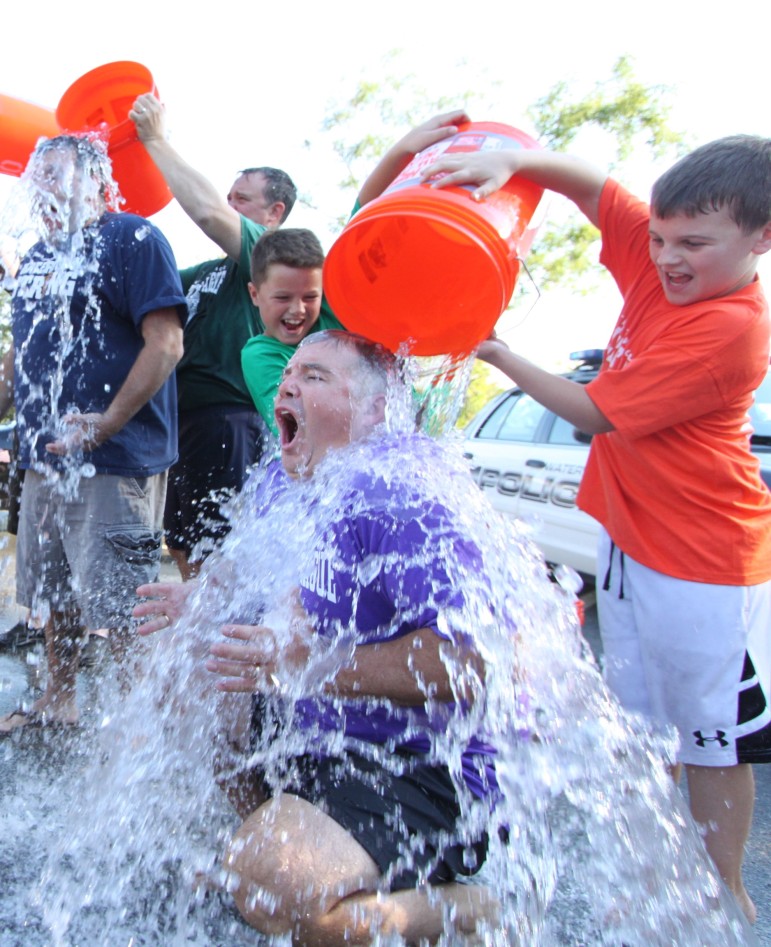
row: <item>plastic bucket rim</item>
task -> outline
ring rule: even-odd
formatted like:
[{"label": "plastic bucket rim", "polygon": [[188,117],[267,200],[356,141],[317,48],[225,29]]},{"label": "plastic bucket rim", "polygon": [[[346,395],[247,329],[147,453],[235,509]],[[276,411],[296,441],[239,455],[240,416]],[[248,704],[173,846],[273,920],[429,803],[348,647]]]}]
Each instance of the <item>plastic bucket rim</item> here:
[{"label": "plastic bucket rim", "polygon": [[[449,214],[437,212],[436,201],[427,196],[423,201],[419,196],[409,196],[404,199],[400,193],[390,200],[387,206],[381,205],[366,213],[371,204],[365,205],[348,223],[342,233],[337,237],[327,257],[360,227],[367,223],[372,224],[376,221],[388,218],[400,218],[405,210],[409,211],[411,217],[448,225],[446,217],[451,216],[454,222],[459,222],[473,239],[474,244],[498,261],[499,265],[504,271],[511,266],[511,261],[520,259],[510,254],[505,239],[500,235],[491,222],[472,210],[474,204],[465,209],[462,203],[446,203],[442,205],[444,211],[450,210]],[[512,281],[512,291],[516,277],[515,275]]]}]

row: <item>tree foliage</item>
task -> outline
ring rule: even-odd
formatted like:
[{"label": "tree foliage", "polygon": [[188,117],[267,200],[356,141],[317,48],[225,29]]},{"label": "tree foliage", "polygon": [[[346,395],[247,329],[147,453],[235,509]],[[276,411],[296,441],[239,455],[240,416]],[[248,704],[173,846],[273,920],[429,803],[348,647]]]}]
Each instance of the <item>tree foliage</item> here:
[{"label": "tree foliage", "polygon": [[662,85],[645,86],[635,77],[632,59],[622,55],[615,64],[610,78],[596,83],[590,91],[577,101],[572,101],[571,87],[564,81],[558,82],[528,109],[528,114],[535,126],[540,142],[549,150],[568,151],[579,134],[587,125],[594,125],[610,133],[615,144],[615,165],[628,160],[641,141],[655,157],[663,157],[672,149],[683,145],[683,137],[669,126],[669,108],[665,103],[669,90]]},{"label": "tree foliage", "polygon": [[[608,155],[606,163],[611,171],[619,173],[630,159],[644,153],[652,159],[679,154],[685,147],[685,137],[669,125],[668,88],[658,85],[646,86],[636,78],[631,58],[624,56],[617,60],[608,79],[598,82],[581,98],[574,99],[574,91],[564,80],[558,83],[528,108],[528,115],[534,126],[540,143],[550,150],[567,152],[576,144],[576,139],[590,130],[602,132],[602,140],[597,142]],[[528,267],[542,288],[557,285],[586,289],[595,284],[598,268],[597,257],[599,232],[576,211],[571,210],[560,219],[549,220],[542,226],[536,242],[527,259]]]},{"label": "tree foliage", "polygon": [[[405,70],[401,50],[392,50],[382,64],[382,77],[375,81],[363,79],[358,82],[352,96],[346,100],[335,100],[329,103],[321,127],[323,132],[331,138],[331,148],[343,166],[343,175],[338,182],[339,188],[351,196],[357,194],[366,178],[389,147],[411,129],[432,115],[462,107],[471,110],[475,102],[481,101],[483,97],[479,91],[467,91],[462,94],[437,94],[422,83],[415,73]],[[344,216],[337,220],[337,228],[341,230],[348,218]],[[464,64],[458,63],[458,73],[463,76]],[[489,86],[497,82],[490,77]],[[308,147],[317,146],[309,141]]]},{"label": "tree foliage", "polygon": [[463,428],[472,420],[477,413],[499,393],[504,390],[503,386],[493,379],[489,366],[483,362],[476,360],[472,368],[471,376],[463,406],[456,423],[457,428]]}]

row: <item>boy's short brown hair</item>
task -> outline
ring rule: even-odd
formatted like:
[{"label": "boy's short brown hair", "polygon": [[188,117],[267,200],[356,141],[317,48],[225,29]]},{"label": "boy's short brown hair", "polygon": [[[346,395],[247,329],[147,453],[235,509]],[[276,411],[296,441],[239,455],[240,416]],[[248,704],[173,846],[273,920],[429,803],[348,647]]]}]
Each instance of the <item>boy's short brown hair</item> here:
[{"label": "boy's short brown hair", "polygon": [[749,234],[766,226],[771,220],[771,139],[747,135],[737,135],[720,139],[701,146],[680,160],[654,183],[651,198],[652,211],[661,219],[667,219],[679,213],[692,217],[725,207],[733,220],[744,232]]},{"label": "boy's short brown hair", "polygon": [[262,234],[255,245],[251,254],[250,271],[251,281],[255,287],[259,287],[266,279],[269,267],[275,263],[297,269],[322,269],[324,261],[324,251],[316,235],[309,230],[298,228],[285,228],[274,230],[269,230]]}]

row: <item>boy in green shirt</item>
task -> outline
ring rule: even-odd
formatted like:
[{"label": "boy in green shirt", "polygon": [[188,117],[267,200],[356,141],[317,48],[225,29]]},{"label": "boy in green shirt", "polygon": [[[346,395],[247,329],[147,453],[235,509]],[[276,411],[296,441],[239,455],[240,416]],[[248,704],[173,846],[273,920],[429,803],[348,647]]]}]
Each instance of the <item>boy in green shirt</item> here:
[{"label": "boy in green shirt", "polygon": [[265,333],[252,337],[243,348],[241,358],[244,379],[258,411],[273,434],[278,437],[273,411],[274,400],[283,372],[297,345],[314,329],[341,329],[341,325],[322,300],[322,272],[324,252],[316,236],[307,229],[283,229],[264,232],[252,251],[249,290],[252,301],[259,310]]}]

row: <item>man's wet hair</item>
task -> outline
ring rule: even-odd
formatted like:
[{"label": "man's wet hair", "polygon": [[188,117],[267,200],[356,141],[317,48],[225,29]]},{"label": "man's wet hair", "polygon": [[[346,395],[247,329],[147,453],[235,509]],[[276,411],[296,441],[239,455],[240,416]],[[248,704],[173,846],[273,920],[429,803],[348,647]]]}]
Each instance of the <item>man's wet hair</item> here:
[{"label": "man's wet hair", "polygon": [[343,330],[330,329],[312,333],[300,342],[297,349],[324,342],[333,344],[339,348],[345,348],[357,358],[361,393],[369,395],[385,393],[393,382],[399,379],[396,356],[384,346],[361,335]]},{"label": "man's wet hair", "polygon": [[680,160],[654,183],[651,198],[652,211],[661,219],[667,219],[681,213],[691,217],[725,208],[732,219],[742,231],[748,234],[765,227],[771,220],[771,139],[747,135],[737,135],[720,139],[701,146]]},{"label": "man's wet hair", "polygon": [[41,140],[36,145],[31,161],[43,158],[52,153],[70,152],[76,167],[88,175],[97,184],[100,196],[104,199],[109,208],[117,210],[121,201],[117,185],[112,176],[112,166],[108,155],[107,144],[103,136],[92,133],[78,134],[64,134]]},{"label": "man's wet hair", "polygon": [[286,228],[265,231],[256,242],[251,254],[250,275],[252,283],[258,288],[267,278],[270,266],[276,264],[298,269],[322,269],[324,262],[324,251],[316,235],[310,230],[298,228]]},{"label": "man's wet hair", "polygon": [[280,169],[269,167],[251,167],[239,171],[239,175],[261,174],[265,181],[264,192],[265,199],[271,204],[281,201],[284,205],[284,212],[279,223],[285,222],[297,199],[297,190],[294,183],[287,173]]}]

